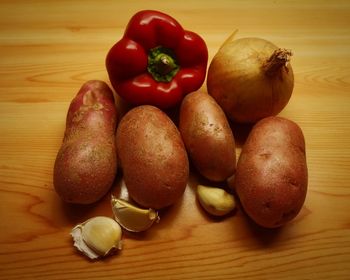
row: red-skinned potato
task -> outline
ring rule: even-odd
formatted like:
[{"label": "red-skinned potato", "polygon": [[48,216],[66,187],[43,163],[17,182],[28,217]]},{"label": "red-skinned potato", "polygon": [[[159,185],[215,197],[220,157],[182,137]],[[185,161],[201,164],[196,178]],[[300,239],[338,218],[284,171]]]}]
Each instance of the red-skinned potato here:
[{"label": "red-skinned potato", "polygon": [[203,176],[212,181],[223,181],[234,174],[236,165],[235,142],[229,123],[222,109],[210,95],[198,91],[187,95],[184,99],[181,105],[180,112],[179,129],[190,157],[194,165]]},{"label": "red-skinned potato", "polygon": [[239,159],[237,164],[237,168],[234,180],[234,187],[237,194],[246,213],[258,224],[264,227],[273,228],[281,226],[294,218],[300,211],[304,203],[307,191],[308,177],[305,149],[305,141],[301,128],[295,123],[282,117],[268,117],[260,121],[254,126],[247,139],[244,145]]},{"label": "red-skinned potato", "polygon": [[107,84],[101,81],[93,80],[85,83],[72,101],[69,108],[66,121],[66,128],[62,145],[57,155],[54,167],[54,186],[56,191],[63,201],[70,203],[86,204],[94,203],[103,197],[108,191],[112,185],[117,171],[117,160],[115,138],[117,115],[113,94]]},{"label": "red-skinned potato", "polygon": [[156,107],[148,105],[143,105],[134,108],[127,113],[121,120],[118,127],[116,139],[117,145],[117,150],[123,172],[124,181],[131,198],[143,207],[158,209],[169,206],[176,202],[183,194],[187,184],[189,173],[189,165],[186,151],[179,132],[176,126],[166,114]]}]

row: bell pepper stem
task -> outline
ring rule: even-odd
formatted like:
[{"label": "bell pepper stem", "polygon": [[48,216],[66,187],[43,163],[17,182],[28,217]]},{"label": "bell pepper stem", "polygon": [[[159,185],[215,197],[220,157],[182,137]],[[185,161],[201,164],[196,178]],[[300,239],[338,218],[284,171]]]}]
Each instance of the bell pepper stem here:
[{"label": "bell pepper stem", "polygon": [[159,82],[170,82],[179,70],[179,66],[172,51],[170,49],[160,46],[155,48],[154,48],[149,51],[148,60],[148,65],[147,69],[154,79]]}]

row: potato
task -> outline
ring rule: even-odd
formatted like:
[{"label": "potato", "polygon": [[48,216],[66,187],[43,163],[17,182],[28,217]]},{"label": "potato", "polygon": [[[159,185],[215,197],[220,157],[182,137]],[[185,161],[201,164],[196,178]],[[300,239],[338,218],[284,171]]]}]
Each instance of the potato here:
[{"label": "potato", "polygon": [[132,109],[122,118],[117,130],[117,150],[123,172],[124,180],[130,197],[143,207],[158,209],[168,206],[176,202],[182,195],[186,187],[189,174],[189,165],[186,151],[179,132],[176,126],[166,114],[156,107],[148,105],[143,105]]},{"label": "potato", "polygon": [[54,175],[53,182],[56,191],[65,202],[81,204],[89,204],[97,201],[105,195],[112,185],[117,171],[117,160],[115,138],[117,115],[113,94],[108,85],[101,81],[88,81],[81,88],[71,103],[68,112],[66,122],[66,129],[62,145],[57,155],[54,167]]},{"label": "potato", "polygon": [[234,173],[236,165],[235,142],[229,123],[222,109],[211,96],[205,93],[197,92],[193,92],[185,97],[181,105],[180,112],[179,129],[183,138],[186,148],[194,165],[201,174],[208,179],[214,181],[223,181]]},{"label": "potato", "polygon": [[247,214],[258,224],[264,227],[271,228],[278,227],[283,225],[294,218],[300,211],[304,203],[307,191],[308,177],[305,149],[305,143],[303,133],[297,124],[289,120],[279,117],[268,117],[256,123],[249,135],[240,155],[234,180],[234,187],[244,209]]}]

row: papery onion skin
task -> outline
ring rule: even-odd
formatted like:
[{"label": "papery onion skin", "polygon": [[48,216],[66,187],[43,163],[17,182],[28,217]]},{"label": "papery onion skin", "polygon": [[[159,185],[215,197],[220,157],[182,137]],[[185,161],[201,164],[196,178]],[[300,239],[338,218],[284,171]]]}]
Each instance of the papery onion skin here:
[{"label": "papery onion skin", "polygon": [[[208,71],[207,84],[208,93],[213,96],[231,121],[242,123],[254,123],[263,118],[270,116],[277,115],[288,103],[292,94],[294,83],[294,77],[292,68],[289,60],[290,52],[279,48],[272,43],[266,40],[258,38],[244,38],[231,41],[227,40],[214,57],[211,63]],[[285,61],[279,61],[279,68],[274,65],[268,65],[269,60],[276,50],[283,53]]]}]

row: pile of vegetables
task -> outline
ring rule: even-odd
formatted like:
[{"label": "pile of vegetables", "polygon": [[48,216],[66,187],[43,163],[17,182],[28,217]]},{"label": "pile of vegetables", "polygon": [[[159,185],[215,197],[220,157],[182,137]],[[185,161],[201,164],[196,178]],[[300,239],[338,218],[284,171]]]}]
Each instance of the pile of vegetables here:
[{"label": "pile of vegetables", "polygon": [[[294,218],[299,212],[305,201],[308,179],[304,136],[299,126],[291,120],[276,116],[287,104],[292,94],[294,83],[289,50],[279,48],[270,42],[259,38],[234,39],[234,34],[224,43],[210,63],[207,79],[207,92],[197,91],[205,81],[208,58],[208,51],[204,40],[197,34],[186,30],[173,18],[161,12],[148,10],[138,12],[131,19],[122,38],[111,48],[106,57],[106,66],[110,81],[116,93],[132,107],[123,117],[118,114],[112,91],[104,81],[89,81],[84,84],[72,101],[68,110],[64,139],[56,159],[54,169],[54,187],[59,196],[67,203],[88,204],[97,202],[109,191],[120,167],[131,201],[126,201],[112,196],[111,203],[115,220],[104,217],[96,217],[76,226],[72,231],[75,246],[91,258],[104,256],[114,249],[121,249],[121,228],[134,232],[146,230],[159,219],[157,210],[170,206],[180,200],[187,186],[191,162],[198,173],[209,182],[222,184],[222,188],[199,185],[197,189],[197,200],[210,215],[224,216],[236,209],[236,194],[245,213],[260,226],[271,228],[280,227]],[[254,124],[237,162],[234,134],[229,122]],[[179,116],[176,122],[167,114],[169,108],[178,108]]]}]

